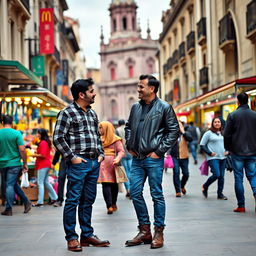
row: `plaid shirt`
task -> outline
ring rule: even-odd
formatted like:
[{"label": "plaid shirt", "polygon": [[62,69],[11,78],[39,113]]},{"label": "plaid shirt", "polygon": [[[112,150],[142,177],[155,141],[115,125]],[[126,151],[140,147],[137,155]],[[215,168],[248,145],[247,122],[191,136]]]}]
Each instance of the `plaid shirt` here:
[{"label": "plaid shirt", "polygon": [[57,117],[57,120],[53,137],[53,142],[55,146],[62,154],[65,158],[70,160],[75,159],[77,155],[90,154],[95,154],[100,155],[104,157],[104,153],[100,139],[100,136],[98,130],[98,119],[96,113],[89,107],[86,113],[76,102],[74,102],[64,109],[60,111]]}]

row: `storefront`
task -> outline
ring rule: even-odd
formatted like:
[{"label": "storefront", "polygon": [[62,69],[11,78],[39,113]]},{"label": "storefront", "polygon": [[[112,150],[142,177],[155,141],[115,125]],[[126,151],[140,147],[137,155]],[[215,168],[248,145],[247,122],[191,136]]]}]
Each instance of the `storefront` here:
[{"label": "storefront", "polygon": [[236,95],[242,91],[244,91],[248,94],[249,98],[249,104],[252,110],[256,111],[256,76],[240,79],[219,87],[211,91],[183,103],[179,105],[174,108],[178,117],[181,117],[186,114],[187,121],[191,119],[196,122],[202,127],[209,127],[210,124],[213,117],[217,116],[221,116],[226,121],[228,114],[234,111],[237,107],[237,103]]},{"label": "storefront", "polygon": [[[14,120],[15,128],[29,134],[33,133],[37,129],[42,127],[48,130],[50,134],[52,133],[56,117],[59,110],[65,107],[67,103],[46,89],[42,88],[43,84],[42,80],[37,77],[33,72],[29,70],[17,61],[6,61],[0,60],[0,76],[1,80],[0,105],[0,115],[7,114],[13,116]],[[51,114],[49,116],[49,110]]]}]

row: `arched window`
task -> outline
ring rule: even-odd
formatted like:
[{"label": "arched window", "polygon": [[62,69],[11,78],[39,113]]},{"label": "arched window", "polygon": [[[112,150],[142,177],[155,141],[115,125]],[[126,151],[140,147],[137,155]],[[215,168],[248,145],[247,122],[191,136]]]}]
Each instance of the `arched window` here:
[{"label": "arched window", "polygon": [[129,65],[128,70],[129,68],[129,78],[133,78],[134,76],[134,69],[132,65]]},{"label": "arched window", "polygon": [[122,21],[123,25],[123,30],[127,30],[127,21],[126,17],[123,17]]},{"label": "arched window", "polygon": [[150,74],[156,73],[155,72],[155,61],[153,57],[149,57],[146,61],[147,65],[148,69],[147,67],[148,71],[146,71]]},{"label": "arched window", "polygon": [[133,16],[132,21],[132,26],[133,30],[136,30],[135,18]]},{"label": "arched window", "polygon": [[109,79],[113,81],[114,80],[116,79],[116,75],[117,65],[114,61],[110,61],[108,65],[109,75]]},{"label": "arched window", "polygon": [[113,22],[113,31],[116,32],[117,30],[117,26],[116,19],[114,19]]},{"label": "arched window", "polygon": [[116,76],[115,69],[113,66],[110,70],[110,74],[111,80],[115,80]]},{"label": "arched window", "polygon": [[113,99],[111,101],[111,118],[114,119],[118,119],[118,114],[117,101]]}]

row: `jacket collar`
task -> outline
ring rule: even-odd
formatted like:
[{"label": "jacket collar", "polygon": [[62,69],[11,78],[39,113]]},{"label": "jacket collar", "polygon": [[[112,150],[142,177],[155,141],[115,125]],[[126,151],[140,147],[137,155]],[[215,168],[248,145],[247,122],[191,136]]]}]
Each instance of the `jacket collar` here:
[{"label": "jacket collar", "polygon": [[237,110],[238,109],[249,109],[249,105],[248,104],[245,104],[238,106]]},{"label": "jacket collar", "polygon": [[[152,106],[158,99],[157,95],[150,103],[149,106]],[[141,100],[138,102],[142,105],[146,105],[146,104],[144,100]]]}]

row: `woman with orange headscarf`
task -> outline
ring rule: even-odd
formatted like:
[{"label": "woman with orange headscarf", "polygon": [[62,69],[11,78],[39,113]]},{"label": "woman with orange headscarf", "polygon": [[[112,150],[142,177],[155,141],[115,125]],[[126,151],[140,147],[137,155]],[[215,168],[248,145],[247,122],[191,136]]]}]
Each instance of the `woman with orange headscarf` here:
[{"label": "woman with orange headscarf", "polygon": [[117,203],[118,189],[118,185],[116,181],[115,170],[115,165],[117,165],[125,155],[125,153],[122,142],[121,138],[115,134],[115,129],[111,122],[104,121],[99,124],[99,131],[101,135],[101,139],[103,146],[105,157],[104,161],[101,164],[100,169],[100,173],[98,181],[100,183],[102,183],[103,196],[106,203],[107,209],[107,213],[110,214],[117,210],[116,201]]}]

